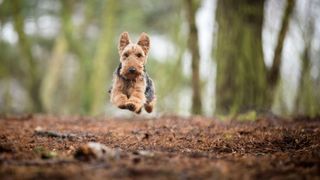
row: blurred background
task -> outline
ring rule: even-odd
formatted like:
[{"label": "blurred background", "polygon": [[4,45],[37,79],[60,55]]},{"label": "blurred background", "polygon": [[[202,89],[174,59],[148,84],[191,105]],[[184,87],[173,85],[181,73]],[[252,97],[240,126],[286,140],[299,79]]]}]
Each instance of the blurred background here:
[{"label": "blurred background", "polygon": [[280,115],[302,115],[315,116],[320,114],[320,0],[180,0],[170,1],[146,0],[0,0],[0,114],[42,113],[64,115],[103,115],[110,116],[127,114],[109,104],[108,89],[111,85],[112,75],[119,62],[117,51],[118,38],[121,32],[128,31],[134,42],[142,32],[147,32],[151,38],[151,50],[147,66],[148,72],[155,82],[158,102],[155,114],[174,114],[187,116],[193,114],[199,114],[207,116],[246,113],[272,113]]}]

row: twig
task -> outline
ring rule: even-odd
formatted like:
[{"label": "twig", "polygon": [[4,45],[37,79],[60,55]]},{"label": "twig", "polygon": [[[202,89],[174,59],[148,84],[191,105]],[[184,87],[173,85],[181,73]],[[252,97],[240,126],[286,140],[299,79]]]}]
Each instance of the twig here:
[{"label": "twig", "polygon": [[68,139],[74,139],[79,138],[76,134],[68,133],[61,133],[53,131],[36,130],[35,130],[35,133],[34,134],[38,136],[50,137]]},{"label": "twig", "polygon": [[4,161],[2,162],[3,164],[23,166],[36,166],[49,165],[58,164],[62,164],[77,163],[78,161],[70,159],[71,160],[59,159],[53,159],[51,160],[36,160],[20,161],[14,161],[10,160],[8,161]]}]

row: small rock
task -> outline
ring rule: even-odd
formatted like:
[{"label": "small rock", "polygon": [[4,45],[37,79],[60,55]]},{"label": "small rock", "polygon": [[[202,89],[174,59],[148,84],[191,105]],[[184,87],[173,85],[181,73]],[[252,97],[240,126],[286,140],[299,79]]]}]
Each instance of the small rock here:
[{"label": "small rock", "polygon": [[74,146],[70,145],[72,146],[68,147],[67,154],[69,154],[69,155],[74,153],[75,151],[75,150]]},{"label": "small rock", "polygon": [[144,150],[137,150],[139,151],[135,151],[131,154],[134,156],[131,156],[131,159],[133,164],[137,164],[141,162],[143,158],[149,158],[154,157],[154,153],[150,151]]},{"label": "small rock", "polygon": [[49,152],[44,152],[41,154],[41,158],[44,159],[51,159],[57,156],[58,154],[56,152],[52,151],[47,151]]},{"label": "small rock", "polygon": [[37,126],[35,129],[35,132],[42,131],[43,131],[43,128],[41,126]]},{"label": "small rock", "polygon": [[119,151],[108,147],[102,144],[94,142],[90,142],[86,144],[79,147],[76,151],[74,155],[75,158],[80,160],[89,161],[94,159],[97,160],[111,160],[118,159],[120,155],[120,153]]},{"label": "small rock", "polygon": [[153,157],[154,155],[154,153],[149,151],[144,150],[140,150],[133,153],[136,155],[138,155],[148,157]]}]

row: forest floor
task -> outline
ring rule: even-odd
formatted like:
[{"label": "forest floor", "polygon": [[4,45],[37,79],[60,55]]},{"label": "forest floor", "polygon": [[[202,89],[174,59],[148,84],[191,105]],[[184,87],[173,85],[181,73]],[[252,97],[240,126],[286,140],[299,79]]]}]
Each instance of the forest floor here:
[{"label": "forest floor", "polygon": [[[255,121],[234,121],[222,122],[212,118],[196,117],[185,118],[174,116],[166,116],[154,118],[142,118],[137,117],[128,119],[77,117],[58,117],[39,115],[30,115],[15,117],[0,117],[0,179],[123,179],[272,179],[320,179],[320,118],[297,118],[289,119],[273,117],[259,118]],[[87,142],[94,142],[101,143],[89,146]]]}]

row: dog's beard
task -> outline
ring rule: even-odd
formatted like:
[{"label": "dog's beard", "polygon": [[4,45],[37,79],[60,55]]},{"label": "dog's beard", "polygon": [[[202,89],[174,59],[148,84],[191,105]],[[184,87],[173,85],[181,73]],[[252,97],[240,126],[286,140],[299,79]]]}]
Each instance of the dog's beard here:
[{"label": "dog's beard", "polygon": [[141,72],[129,73],[131,72],[124,72],[122,73],[121,73],[123,77],[124,77],[129,80],[133,80],[138,78],[139,76],[140,78]]},{"label": "dog's beard", "polygon": [[138,73],[126,73],[125,77],[128,79],[132,80],[137,78],[139,75]]}]

